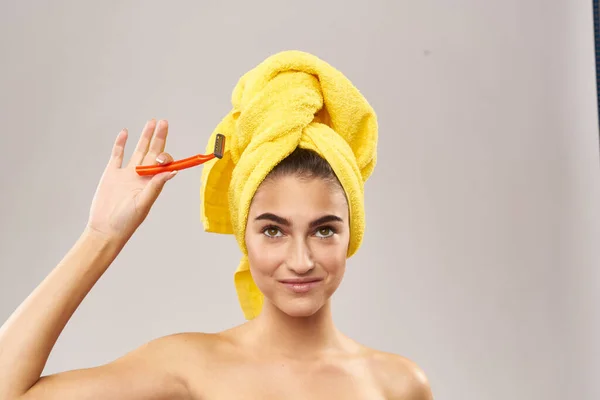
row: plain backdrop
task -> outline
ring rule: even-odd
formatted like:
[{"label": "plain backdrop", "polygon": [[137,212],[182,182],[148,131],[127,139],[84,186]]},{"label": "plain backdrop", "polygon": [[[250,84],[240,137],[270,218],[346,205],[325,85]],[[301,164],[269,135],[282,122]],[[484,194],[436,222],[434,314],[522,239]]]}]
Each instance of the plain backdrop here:
[{"label": "plain backdrop", "polygon": [[[241,75],[272,54],[287,49],[306,50],[324,59],[346,74],[374,106],[380,122],[379,162],[366,187],[367,231],[363,246],[348,263],[347,275],[333,302],[336,321],[342,331],[364,344],[410,357],[426,371],[437,399],[546,399],[599,399],[600,349],[600,178],[591,0],[540,0],[300,1],[4,1],[0,5],[0,164],[0,321],[4,321],[71,248],[87,221],[90,202],[118,131],[126,126],[136,140],[147,118],[166,118],[171,123],[167,149],[176,159],[203,152],[210,133],[230,108],[231,91]],[[148,218],[70,321],[51,355],[45,374],[106,363],[153,338],[181,331],[218,331],[243,322],[232,282],[240,254],[233,237],[204,233],[200,218],[200,167],[182,172],[168,184]]]}]

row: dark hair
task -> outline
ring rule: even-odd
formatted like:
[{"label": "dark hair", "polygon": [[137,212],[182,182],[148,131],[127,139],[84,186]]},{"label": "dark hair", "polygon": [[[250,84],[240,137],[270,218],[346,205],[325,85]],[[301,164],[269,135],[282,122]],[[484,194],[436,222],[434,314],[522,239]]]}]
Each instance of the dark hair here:
[{"label": "dark hair", "polygon": [[295,175],[301,178],[318,178],[326,180],[336,184],[342,189],[343,188],[330,164],[316,152],[312,150],[297,147],[294,151],[278,164],[268,175],[266,179],[272,179],[283,176]]}]

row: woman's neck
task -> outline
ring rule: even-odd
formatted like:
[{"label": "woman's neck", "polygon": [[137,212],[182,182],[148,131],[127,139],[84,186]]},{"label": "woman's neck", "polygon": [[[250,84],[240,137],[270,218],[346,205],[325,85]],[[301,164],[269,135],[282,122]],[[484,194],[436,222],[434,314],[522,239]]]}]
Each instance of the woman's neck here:
[{"label": "woman's neck", "polygon": [[331,312],[331,307],[329,302],[314,315],[307,317],[291,317],[266,301],[260,315],[254,320],[249,323],[247,327],[250,331],[249,339],[263,352],[277,356],[282,356],[297,359],[313,359],[345,348],[346,340],[334,325]]}]

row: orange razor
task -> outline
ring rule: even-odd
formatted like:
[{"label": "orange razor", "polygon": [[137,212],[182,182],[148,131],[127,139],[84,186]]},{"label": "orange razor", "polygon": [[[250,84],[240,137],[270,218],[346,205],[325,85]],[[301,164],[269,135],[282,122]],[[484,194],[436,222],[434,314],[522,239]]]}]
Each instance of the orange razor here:
[{"label": "orange razor", "polygon": [[138,174],[143,176],[148,175],[154,175],[159,173],[185,169],[200,165],[215,158],[221,159],[223,156],[225,148],[225,136],[217,133],[215,141],[214,150],[212,154],[200,154],[176,161],[174,161],[166,165],[159,165],[139,166],[135,167]]}]

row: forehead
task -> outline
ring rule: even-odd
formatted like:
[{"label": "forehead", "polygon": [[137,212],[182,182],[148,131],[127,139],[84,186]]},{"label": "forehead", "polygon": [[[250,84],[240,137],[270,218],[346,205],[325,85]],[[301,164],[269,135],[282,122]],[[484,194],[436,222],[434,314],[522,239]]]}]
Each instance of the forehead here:
[{"label": "forehead", "polygon": [[343,190],[333,182],[318,178],[302,178],[291,175],[267,180],[261,184],[254,197],[250,209],[250,216],[257,215],[266,212],[274,213],[282,216],[314,218],[326,213],[339,216],[346,220],[348,213],[348,207]]}]

